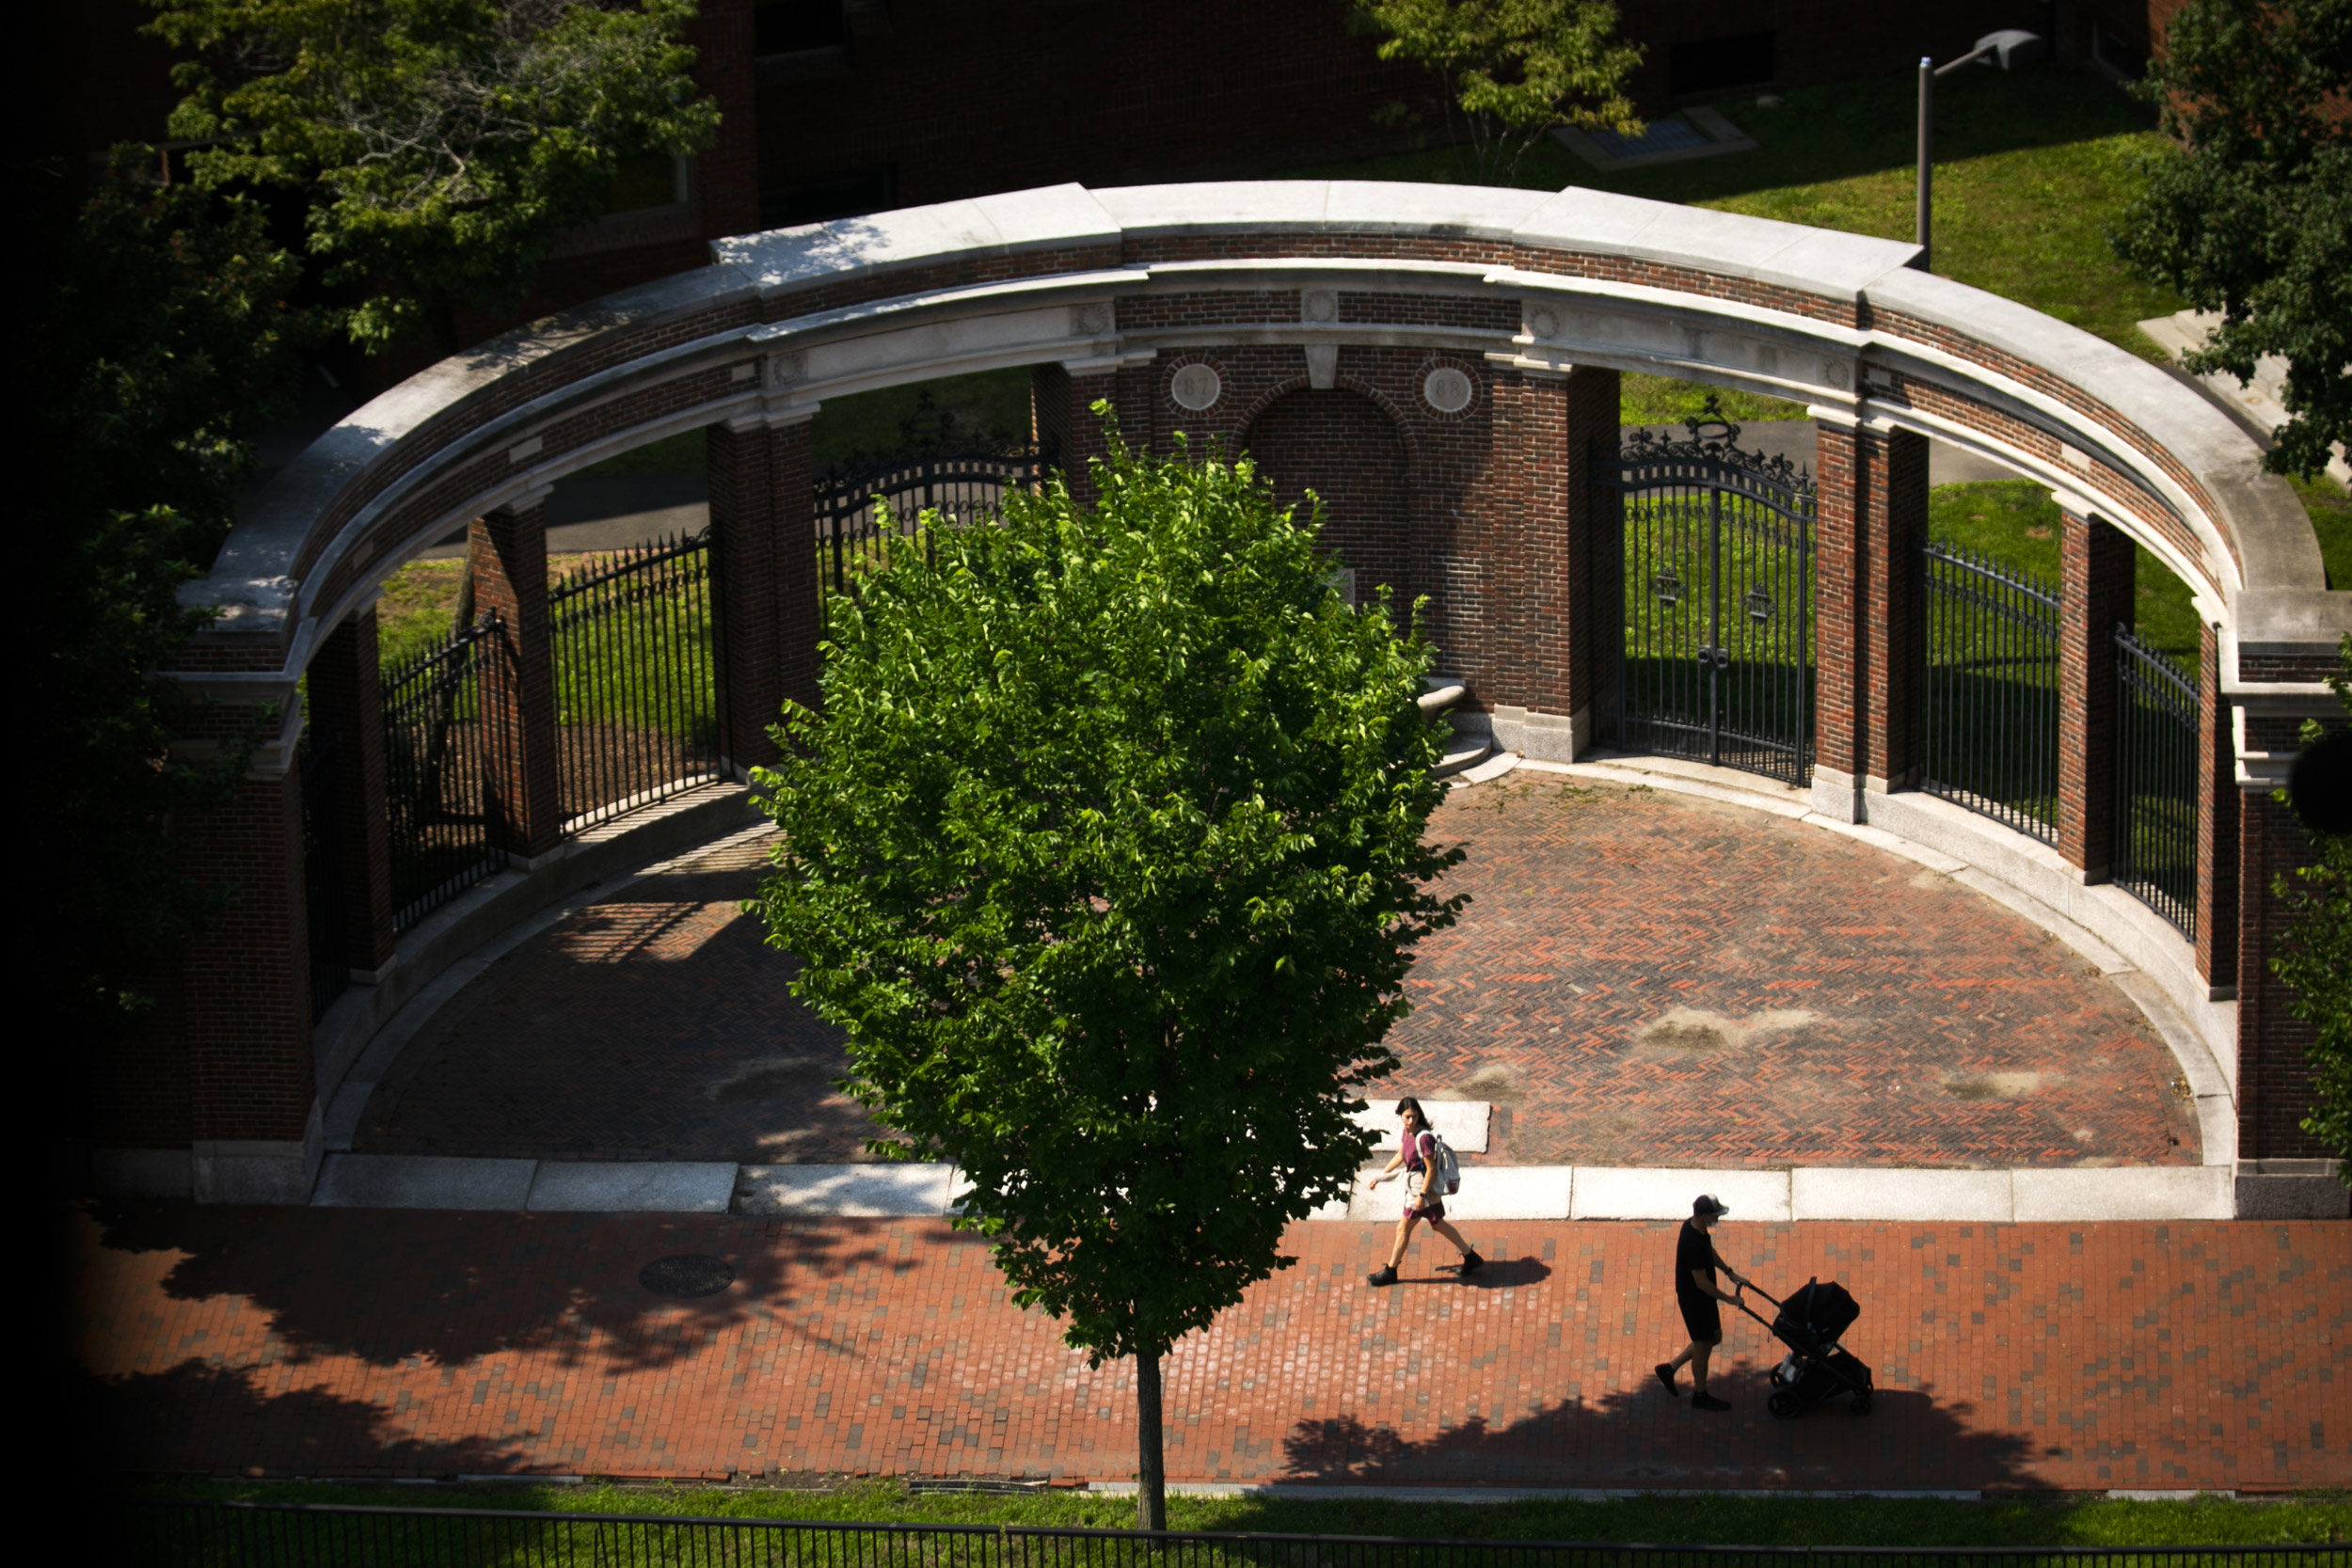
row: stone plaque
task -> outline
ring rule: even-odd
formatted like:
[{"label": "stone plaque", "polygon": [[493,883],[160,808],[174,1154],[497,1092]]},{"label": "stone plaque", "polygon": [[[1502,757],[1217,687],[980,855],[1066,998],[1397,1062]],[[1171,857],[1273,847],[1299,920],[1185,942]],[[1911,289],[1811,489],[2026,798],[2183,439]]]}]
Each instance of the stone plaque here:
[{"label": "stone plaque", "polygon": [[1474,388],[1469,375],[1458,368],[1441,365],[1428,373],[1423,382],[1422,394],[1429,405],[1440,413],[1453,414],[1466,409],[1473,399]]},{"label": "stone plaque", "polygon": [[1206,364],[1195,363],[1177,370],[1171,383],[1171,394],[1176,404],[1188,410],[1199,411],[1207,409],[1216,402],[1221,394],[1221,381],[1216,372]]}]

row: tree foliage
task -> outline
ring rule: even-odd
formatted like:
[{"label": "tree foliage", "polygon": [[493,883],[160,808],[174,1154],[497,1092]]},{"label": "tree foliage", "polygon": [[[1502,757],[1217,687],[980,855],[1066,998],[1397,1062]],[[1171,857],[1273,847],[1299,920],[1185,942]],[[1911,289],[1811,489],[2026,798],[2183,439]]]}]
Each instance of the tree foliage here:
[{"label": "tree foliage", "polygon": [[878,1150],[953,1161],[972,1185],[957,1224],[986,1233],[1020,1303],[1055,1312],[1089,1358],[1136,1357],[1145,1524],[1160,1519],[1157,1357],[1279,1267],[1286,1226],[1349,1191],[1370,1142],[1351,1118],[1359,1089],[1394,1069],[1383,1035],[1408,1007],[1401,988],[1414,942],[1456,914],[1425,885],[1460,856],[1424,845],[1436,745],[1415,704],[1430,650],[1393,632],[1386,605],[1355,612],[1337,598],[1308,526],[1277,510],[1248,466],[1130,455],[1114,436],[1094,508],[1080,507],[1058,479],[1041,496],[1009,496],[1002,526],[931,531],[936,565],[913,547],[831,608],[821,715],[792,707],[778,733],[789,758],[758,780],[782,837],[760,898],[773,944],[803,958],[796,991],[849,1035],[853,1091],[905,1141]]},{"label": "tree foliage", "polygon": [[189,718],[180,689],[147,678],[210,613],[182,607],[175,591],[207,563],[231,523],[236,494],[251,465],[250,436],[279,386],[298,320],[284,303],[300,263],[269,244],[261,214],[247,202],[146,182],[153,153],[123,150],[78,212],[70,208],[61,179],[42,182],[34,220],[24,229],[40,294],[24,325],[27,440],[19,495],[35,575],[18,612],[30,621],[38,757],[45,759],[35,846],[45,916],[28,925],[28,972],[53,1038],[76,1038],[118,1025],[147,1004],[145,981],[201,916],[206,898],[176,862],[171,824],[181,814],[218,799],[243,771],[246,753],[233,744],[208,762],[174,758],[169,743]]},{"label": "tree foliage", "polygon": [[[2273,973],[2294,990],[2288,1011],[2317,1029],[2306,1051],[2313,1071],[2314,1102],[2301,1124],[2338,1162],[2338,1178],[2352,1186],[2352,833],[2314,833],[2315,862],[2275,879],[2273,892],[2285,905],[2287,923],[2280,947],[2269,961]],[[2352,717],[2352,633],[2340,642],[2342,668],[2328,681],[2348,717]],[[2306,747],[2317,742],[2325,731],[2316,721],[2306,721],[2299,738]]]},{"label": "tree foliage", "polygon": [[1482,181],[1511,182],[1520,159],[1536,139],[1559,122],[1633,135],[1642,129],[1623,85],[1642,57],[1642,49],[1616,37],[1617,8],[1610,0],[1357,0],[1356,24],[1387,35],[1377,50],[1383,60],[1409,60],[1427,68],[1438,80],[1439,103],[1451,127],[1458,111]]},{"label": "tree foliage", "polygon": [[2188,0],[2166,29],[2164,50],[2141,87],[2178,146],[2149,160],[2146,190],[2127,208],[2113,242],[2121,257],[2146,278],[2169,285],[2198,309],[2222,313],[2222,325],[2185,364],[2194,372],[2227,372],[2246,383],[2263,356],[2281,356],[2290,366],[2282,398],[2291,419],[2279,430],[2269,467],[2309,478],[2326,465],[2330,445],[2352,438],[2352,0]]},{"label": "tree foliage", "polygon": [[375,288],[348,318],[355,340],[377,347],[421,325],[442,325],[455,302],[510,309],[554,236],[599,216],[620,158],[650,152],[689,153],[712,144],[719,114],[690,76],[694,52],[680,40],[694,0],[644,0],[623,6],[596,0],[151,0],[160,12],[151,30],[198,55],[175,72],[187,95],[170,120],[174,136],[213,140],[189,162],[207,184],[275,184],[310,188],[309,248],[327,262],[327,280]]}]

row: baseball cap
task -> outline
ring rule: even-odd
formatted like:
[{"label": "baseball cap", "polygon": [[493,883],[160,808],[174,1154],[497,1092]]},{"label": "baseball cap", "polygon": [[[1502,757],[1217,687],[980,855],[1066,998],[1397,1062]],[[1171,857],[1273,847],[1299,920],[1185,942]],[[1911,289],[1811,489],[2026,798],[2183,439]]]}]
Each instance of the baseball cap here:
[{"label": "baseball cap", "polygon": [[1703,1194],[1694,1200],[1692,1211],[1693,1216],[1721,1216],[1729,1213],[1728,1206],[1713,1194]]}]

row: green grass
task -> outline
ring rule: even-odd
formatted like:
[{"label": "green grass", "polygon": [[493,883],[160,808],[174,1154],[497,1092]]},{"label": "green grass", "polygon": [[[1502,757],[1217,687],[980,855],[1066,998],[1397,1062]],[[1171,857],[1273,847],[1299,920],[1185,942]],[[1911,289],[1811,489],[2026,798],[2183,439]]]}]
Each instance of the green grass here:
[{"label": "green grass", "polygon": [[[1937,486],[1930,493],[1930,535],[1936,543],[1966,548],[2035,577],[2054,590],[2059,579],[2059,510],[2047,490],[2031,481],[2018,480]],[[2140,641],[2195,668],[2199,657],[2200,626],[2189,587],[2143,546],[2137,552],[2135,623]]]},{"label": "green grass", "polygon": [[1805,405],[1737,389],[1724,389],[1647,373],[1629,372],[1621,376],[1620,423],[1630,425],[1679,425],[1701,417],[1709,395],[1717,399],[1720,417],[1737,423],[1806,419]]},{"label": "green grass", "polygon": [[[1694,1497],[1688,1494],[1597,1501],[1527,1500],[1488,1504],[1422,1503],[1377,1497],[1345,1500],[1168,1497],[1170,1528],[1213,1531],[1786,1545],[1988,1546],[2142,1546],[2322,1542],[2352,1534],[2352,1503],[2341,1494],[2271,1502],[2249,1502],[2216,1497],[2176,1501],[1957,1501],[1913,1499]],[[135,1490],[131,1495],[287,1502],[325,1502],[846,1521],[1121,1528],[1133,1526],[1133,1499],[1073,1491],[1033,1495],[911,1494],[894,1481],[848,1482],[818,1490],[520,1484],[409,1487],[176,1481]]]},{"label": "green grass", "polygon": [[2331,479],[2323,475],[2312,481],[2290,480],[2311,516],[2321,549],[2328,588],[2340,591],[2352,589],[2352,495]]}]

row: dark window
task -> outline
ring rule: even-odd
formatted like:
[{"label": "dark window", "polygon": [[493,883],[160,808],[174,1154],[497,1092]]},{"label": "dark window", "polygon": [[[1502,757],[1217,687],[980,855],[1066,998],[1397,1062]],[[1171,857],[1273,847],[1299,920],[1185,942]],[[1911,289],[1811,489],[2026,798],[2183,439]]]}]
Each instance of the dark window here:
[{"label": "dark window", "polygon": [[2144,75],[2149,61],[2146,49],[2116,35],[2103,25],[2094,24],[2094,51],[2099,61],[2119,72],[2128,79],[2137,80]]},{"label": "dark window", "polygon": [[840,46],[846,42],[842,0],[763,0],[755,11],[755,55],[766,55]]},{"label": "dark window", "polygon": [[1673,44],[1669,59],[1670,95],[1676,98],[1766,83],[1774,79],[1774,30]]},{"label": "dark window", "polygon": [[764,188],[760,194],[760,227],[765,230],[791,227],[885,210],[893,205],[895,182],[890,166],[880,166],[787,186]]}]

